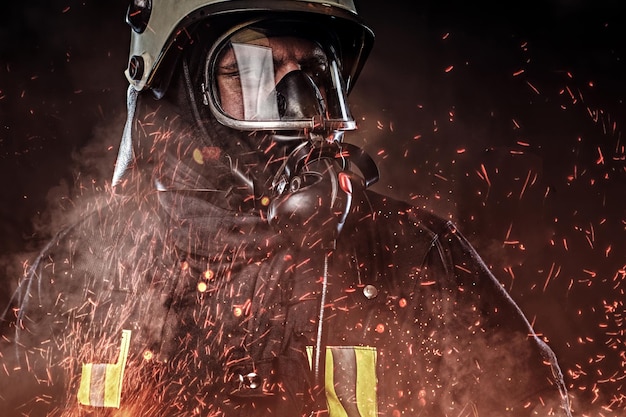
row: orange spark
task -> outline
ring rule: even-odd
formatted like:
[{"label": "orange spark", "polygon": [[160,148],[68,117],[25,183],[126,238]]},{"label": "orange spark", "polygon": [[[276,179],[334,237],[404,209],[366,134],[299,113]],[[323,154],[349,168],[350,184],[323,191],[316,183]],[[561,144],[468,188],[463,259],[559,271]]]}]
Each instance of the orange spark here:
[{"label": "orange spark", "polygon": [[604,158],[600,147],[598,146],[597,148],[599,156],[599,157],[596,162],[596,164],[601,165],[605,164],[604,163]]},{"label": "orange spark", "polygon": [[528,81],[526,81],[527,85],[538,95],[540,94],[539,90],[532,84]]}]

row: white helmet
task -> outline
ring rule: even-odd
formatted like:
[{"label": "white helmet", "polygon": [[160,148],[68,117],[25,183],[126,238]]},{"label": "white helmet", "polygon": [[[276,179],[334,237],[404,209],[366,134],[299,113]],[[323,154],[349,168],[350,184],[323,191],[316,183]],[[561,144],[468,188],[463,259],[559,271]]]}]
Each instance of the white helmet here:
[{"label": "white helmet", "polygon": [[127,13],[126,22],[132,27],[130,51],[128,65],[125,74],[131,84],[136,90],[153,89],[158,96],[161,90],[167,86],[169,68],[189,38],[188,29],[200,20],[213,19],[217,20],[230,18],[233,22],[265,15],[306,15],[307,19],[316,20],[338,32],[344,55],[340,57],[343,64],[342,73],[347,90],[351,88],[363,65],[372,45],[374,36],[372,31],[364,25],[357,15],[353,0],[161,0],[132,0]]}]

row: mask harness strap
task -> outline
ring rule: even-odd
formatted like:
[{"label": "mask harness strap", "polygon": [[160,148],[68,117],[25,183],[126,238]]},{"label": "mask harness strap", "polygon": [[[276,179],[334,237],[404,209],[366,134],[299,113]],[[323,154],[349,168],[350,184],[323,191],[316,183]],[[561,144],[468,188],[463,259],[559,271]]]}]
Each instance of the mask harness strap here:
[{"label": "mask harness strap", "polygon": [[132,85],[129,85],[127,92],[127,119],[125,124],[116,162],[112,179],[112,187],[114,187],[120,183],[125,173],[135,157],[132,141],[132,127],[134,120],[137,102],[138,92]]}]

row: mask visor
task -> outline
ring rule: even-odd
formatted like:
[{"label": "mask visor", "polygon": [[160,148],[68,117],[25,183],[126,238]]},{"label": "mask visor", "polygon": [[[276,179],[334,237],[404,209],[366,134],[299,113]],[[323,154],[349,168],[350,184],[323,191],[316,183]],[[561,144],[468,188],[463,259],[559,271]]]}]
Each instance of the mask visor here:
[{"label": "mask visor", "polygon": [[[355,123],[348,109],[344,84],[341,74],[341,67],[334,50],[330,35],[322,39],[311,35],[312,30],[284,22],[274,22],[270,24],[249,26],[227,35],[208,53],[205,69],[204,98],[219,122],[227,126],[243,130],[351,130],[355,128]],[[281,30],[272,29],[274,25]]]}]

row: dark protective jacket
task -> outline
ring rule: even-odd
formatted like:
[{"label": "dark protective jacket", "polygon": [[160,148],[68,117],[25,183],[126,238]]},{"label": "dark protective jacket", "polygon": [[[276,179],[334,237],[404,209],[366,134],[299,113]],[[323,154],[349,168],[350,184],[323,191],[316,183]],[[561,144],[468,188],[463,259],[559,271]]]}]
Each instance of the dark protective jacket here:
[{"label": "dark protective jacket", "polygon": [[[16,295],[17,306],[6,313],[1,352],[0,403],[5,416],[265,416],[298,417],[325,410],[332,416],[569,416],[566,392],[554,354],[535,334],[514,302],[452,223],[404,203],[355,188],[350,213],[333,246],[316,239],[317,230],[289,230],[278,233],[257,210],[247,209],[233,188],[227,192],[192,193],[169,191],[107,196],[56,237],[33,264]],[[203,170],[214,170],[215,178],[223,178],[220,166],[211,166],[213,149],[186,147],[184,138],[178,138],[175,159],[193,161]],[[160,174],[175,166],[178,176],[189,164],[157,165]],[[143,124],[146,137],[156,134]],[[172,138],[160,130],[163,141]]]}]

